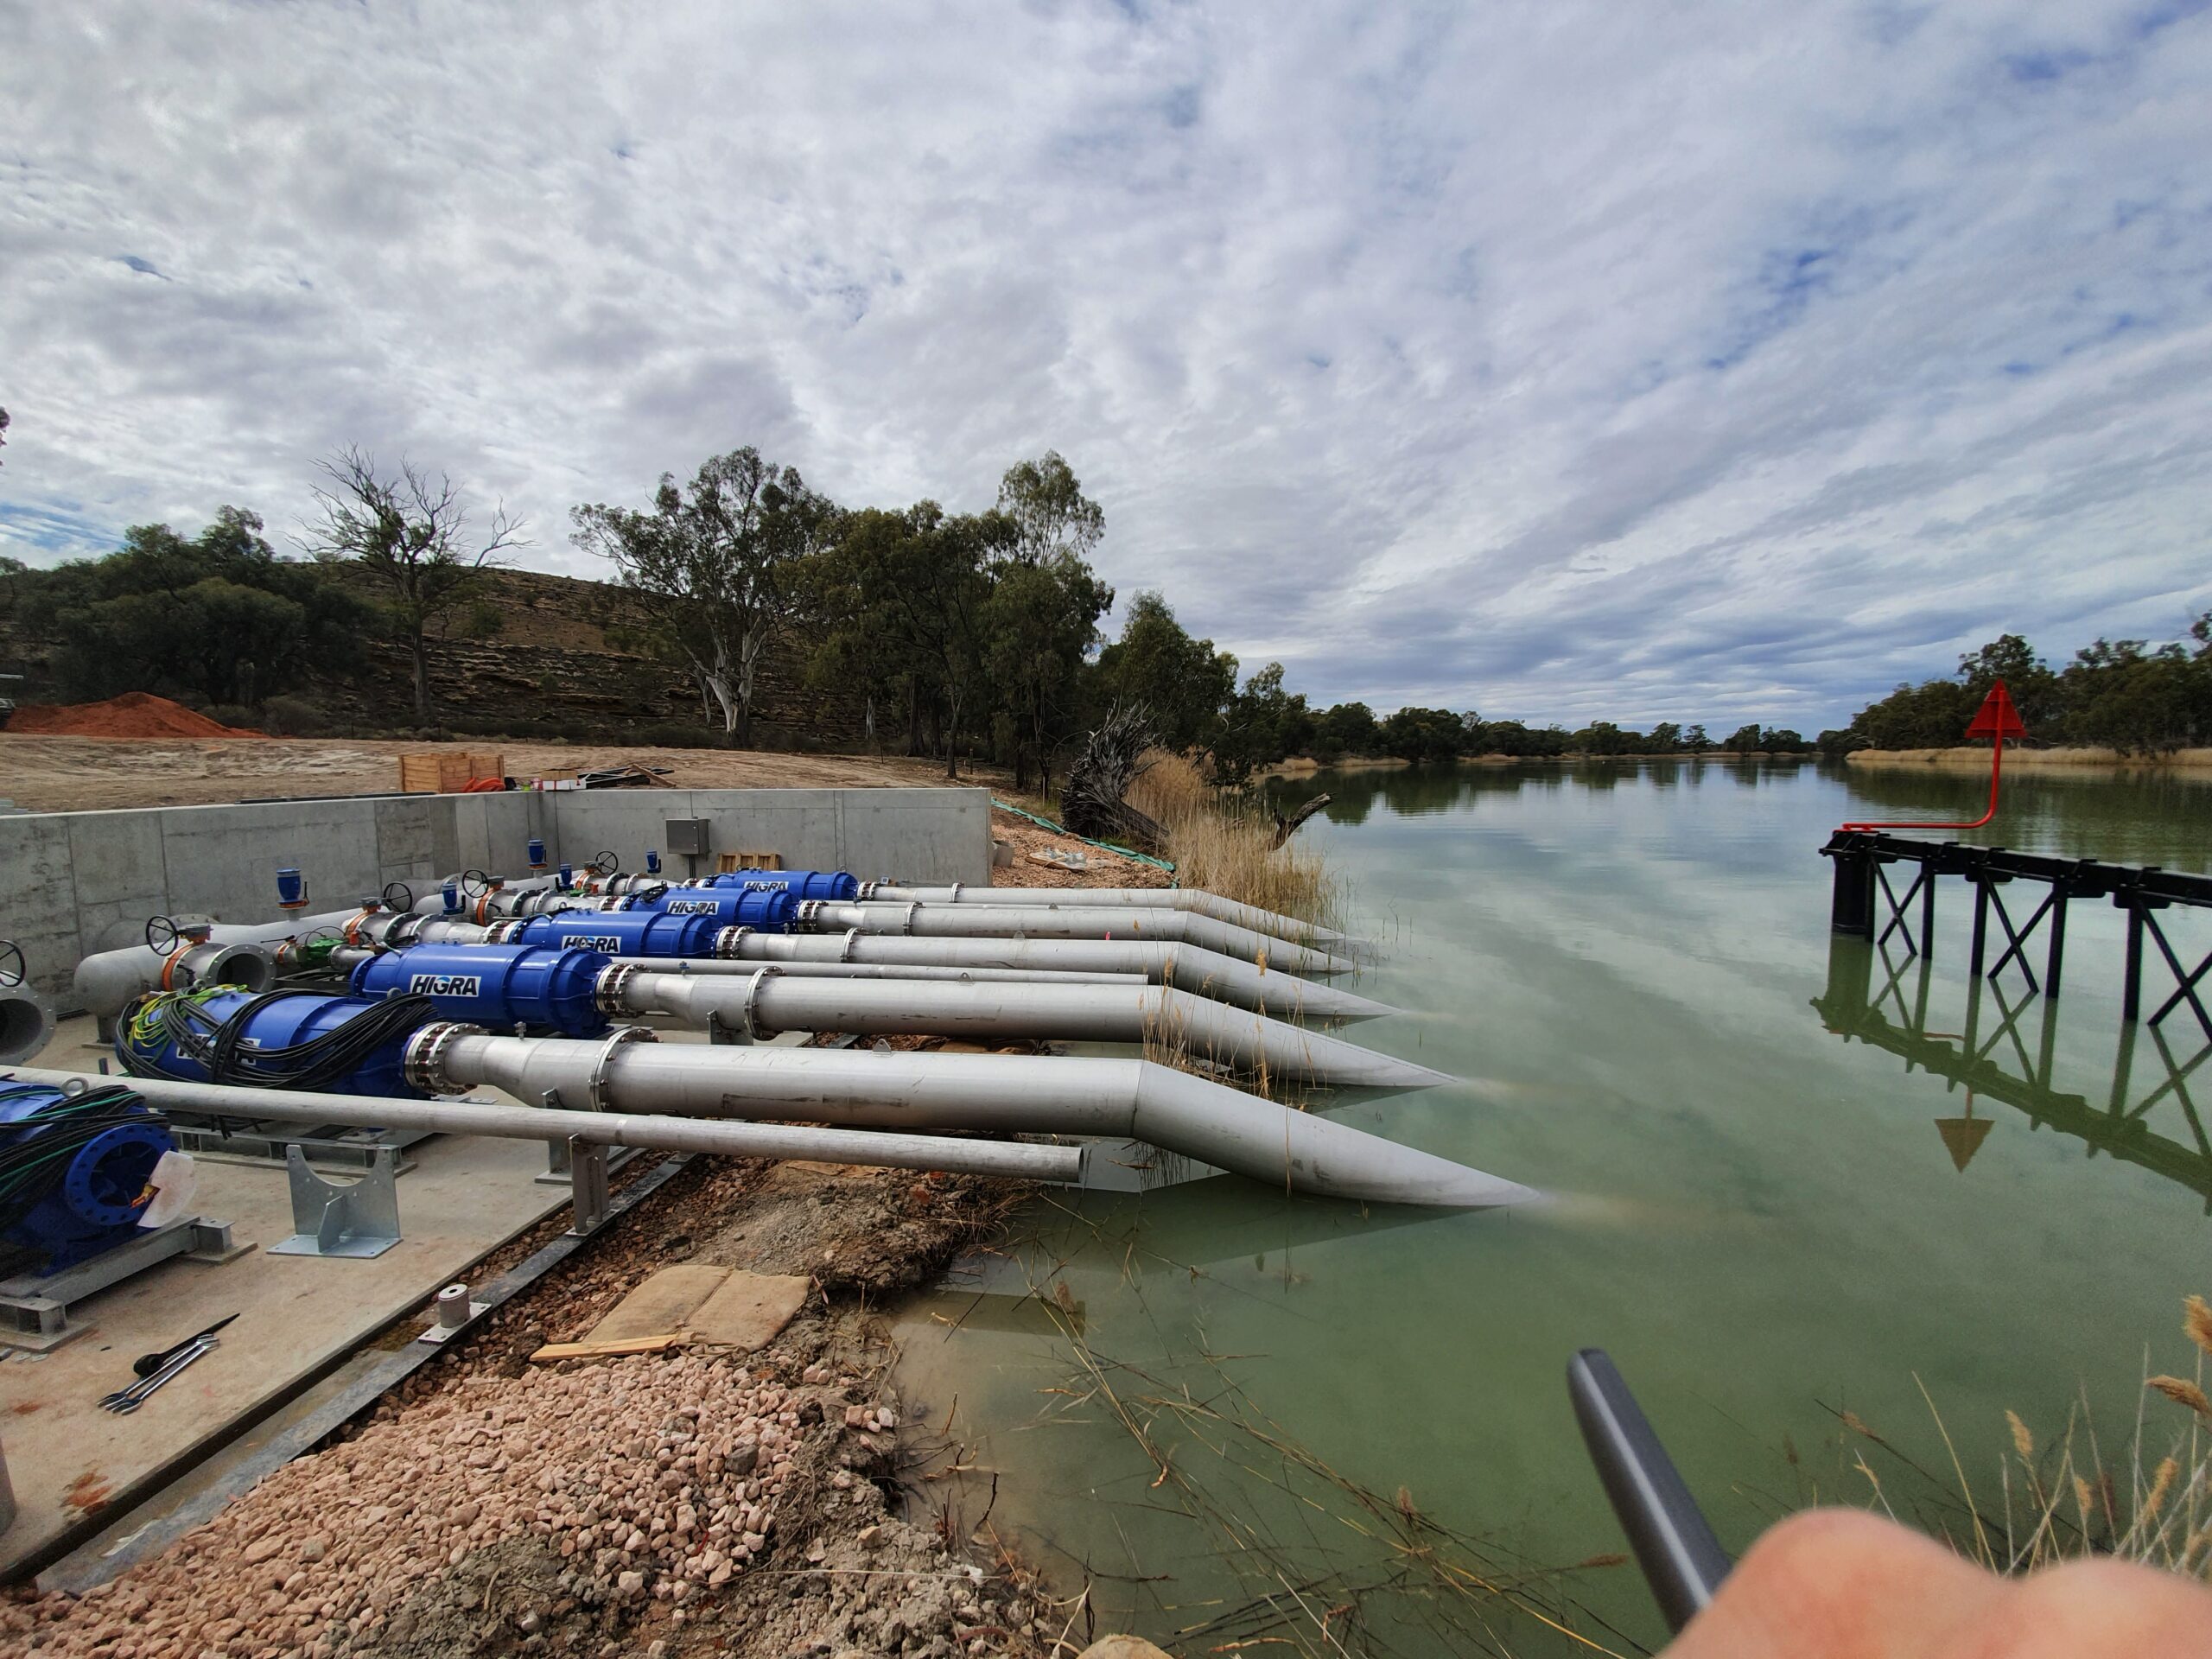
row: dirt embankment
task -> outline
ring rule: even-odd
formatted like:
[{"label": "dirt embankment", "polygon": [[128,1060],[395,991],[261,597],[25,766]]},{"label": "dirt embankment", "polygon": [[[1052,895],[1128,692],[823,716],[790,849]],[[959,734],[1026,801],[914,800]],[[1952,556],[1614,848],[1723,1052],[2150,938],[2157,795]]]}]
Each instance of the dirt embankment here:
[{"label": "dirt embankment", "polygon": [[[2007,747],[2005,768],[2055,772],[2105,772],[2118,770],[2212,771],[2212,748],[2185,748],[2158,755],[2128,755],[2112,748],[2085,747],[2058,747],[2038,749]],[[1874,768],[1926,768],[1986,774],[1992,763],[1987,747],[1960,747],[1891,751],[1869,749],[1853,752],[1846,758],[1848,766]]]},{"label": "dirt embankment", "polygon": [[[941,763],[896,757],[832,756],[763,752],[508,742],[482,738],[449,743],[327,739],[215,738],[135,740],[21,734],[0,731],[0,794],[32,810],[75,810],[372,793],[397,790],[399,754],[442,751],[457,753],[500,753],[507,774],[520,779],[627,764],[668,768],[667,783],[678,788],[928,786],[947,783]],[[987,772],[963,776],[961,785],[998,784],[1000,774]]]},{"label": "dirt embankment", "polygon": [[[942,1529],[898,1484],[903,1448],[928,1435],[882,1389],[892,1352],[870,1306],[923,1282],[1020,1199],[1019,1186],[900,1172],[700,1160],[612,1227],[599,1243],[491,1317],[462,1351],[432,1363],[327,1447],[290,1463],[168,1551],[79,1599],[52,1595],[0,1604],[0,1649],[56,1654],[414,1656],[523,1652],[787,1655],[797,1650],[1041,1655],[1059,1630],[1033,1580],[1010,1557]],[[766,1349],[749,1355],[692,1351],[532,1366],[526,1356],[543,1342],[576,1338],[651,1271],[683,1260],[811,1277],[816,1287],[801,1313]]]},{"label": "dirt embankment", "polygon": [[133,740],[180,738],[261,738],[260,732],[229,727],[169,699],[135,691],[99,702],[68,705],[29,704],[17,707],[6,722],[6,731],[27,734]]}]

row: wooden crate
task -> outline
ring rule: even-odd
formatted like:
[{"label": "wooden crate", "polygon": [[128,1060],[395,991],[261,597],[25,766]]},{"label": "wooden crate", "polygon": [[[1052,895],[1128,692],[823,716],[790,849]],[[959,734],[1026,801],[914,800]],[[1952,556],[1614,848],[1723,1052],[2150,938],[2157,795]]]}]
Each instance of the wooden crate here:
[{"label": "wooden crate", "polygon": [[504,777],[504,756],[499,753],[416,752],[400,755],[400,789],[404,792],[463,792],[472,779]]},{"label": "wooden crate", "polygon": [[785,867],[780,853],[770,850],[741,850],[734,852],[724,852],[717,855],[717,873],[732,873],[743,869],[782,870]]}]

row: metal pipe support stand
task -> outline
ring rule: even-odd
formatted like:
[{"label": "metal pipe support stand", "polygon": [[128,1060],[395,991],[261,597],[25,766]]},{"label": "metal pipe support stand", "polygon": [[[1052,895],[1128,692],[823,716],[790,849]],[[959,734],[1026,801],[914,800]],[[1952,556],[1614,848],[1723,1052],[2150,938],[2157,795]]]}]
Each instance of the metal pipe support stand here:
[{"label": "metal pipe support stand", "polygon": [[67,1319],[73,1306],[149,1267],[178,1257],[219,1264],[235,1259],[253,1247],[232,1244],[230,1224],[196,1217],[183,1217],[151,1230],[63,1271],[44,1277],[26,1274],[0,1281],[0,1344],[40,1353],[53,1350],[91,1327]]},{"label": "metal pipe support stand", "polygon": [[346,1185],[327,1181],[310,1169],[298,1145],[289,1147],[286,1160],[296,1234],[269,1249],[270,1254],[367,1259],[380,1255],[400,1242],[395,1153],[389,1147],[378,1148],[365,1175]]},{"label": "metal pipe support stand", "polygon": [[580,1237],[589,1236],[607,1223],[610,1208],[609,1174],[612,1162],[607,1147],[569,1137],[566,1144],[571,1173],[572,1223],[567,1236]]}]

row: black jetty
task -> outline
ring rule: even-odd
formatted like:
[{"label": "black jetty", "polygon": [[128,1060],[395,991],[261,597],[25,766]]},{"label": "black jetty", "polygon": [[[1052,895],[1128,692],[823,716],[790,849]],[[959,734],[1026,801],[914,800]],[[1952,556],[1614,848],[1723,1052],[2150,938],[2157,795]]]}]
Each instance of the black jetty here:
[{"label": "black jetty", "polygon": [[[1921,840],[1871,830],[1838,830],[1821,852],[1834,861],[1831,925],[1837,933],[1862,936],[1881,947],[1898,935],[1907,952],[1926,957],[1934,953],[1936,883],[1943,877],[1956,876],[1974,888],[1970,970],[1994,980],[2011,967],[2031,992],[2054,998],[2061,992],[2068,906],[2075,899],[2107,900],[2126,914],[2122,1012],[2128,1020],[2142,1020],[2146,941],[2154,947],[2175,988],[2147,1018],[2153,1027],[2184,1005],[2211,1039],[2212,1018],[2198,989],[2212,964],[2212,951],[2190,969],[2158,914],[2176,906],[2212,911],[2212,876],[2014,852],[2001,848]],[[2002,890],[2016,881],[2042,891],[2039,903],[2017,893],[2009,907]],[[1986,967],[1993,916],[2002,931],[2003,949]],[[1890,875],[1891,866],[1913,867],[1901,893]],[[2044,935],[2040,979],[2029,949],[2038,932]],[[2015,924],[2014,907],[2026,912],[2024,924]]]}]

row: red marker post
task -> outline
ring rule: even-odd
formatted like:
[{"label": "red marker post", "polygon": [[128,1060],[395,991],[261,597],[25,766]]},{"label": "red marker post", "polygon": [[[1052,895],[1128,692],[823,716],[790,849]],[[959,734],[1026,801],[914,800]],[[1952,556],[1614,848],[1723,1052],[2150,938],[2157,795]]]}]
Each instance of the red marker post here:
[{"label": "red marker post", "polygon": [[2024,726],[2002,679],[1995,682],[1965,734],[1967,738],[1987,737],[1993,741],[1993,767],[1987,808],[1980,817],[1972,821],[1944,822],[1847,822],[1839,826],[1840,831],[1866,831],[1896,829],[1972,830],[1985,826],[1993,820],[1998,807],[2004,741],[2024,735]]}]

